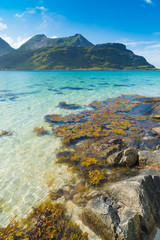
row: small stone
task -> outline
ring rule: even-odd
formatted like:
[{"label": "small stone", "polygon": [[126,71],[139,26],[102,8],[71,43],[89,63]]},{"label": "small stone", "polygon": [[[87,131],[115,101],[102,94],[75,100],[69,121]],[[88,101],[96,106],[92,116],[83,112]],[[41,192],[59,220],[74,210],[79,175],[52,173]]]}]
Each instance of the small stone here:
[{"label": "small stone", "polygon": [[133,148],[128,148],[124,150],[123,156],[119,163],[120,165],[125,166],[131,167],[135,165],[138,160],[138,153],[137,149]]},{"label": "small stone", "polygon": [[123,151],[119,151],[119,152],[114,153],[110,156],[107,158],[107,162],[111,165],[118,165],[123,155]]}]

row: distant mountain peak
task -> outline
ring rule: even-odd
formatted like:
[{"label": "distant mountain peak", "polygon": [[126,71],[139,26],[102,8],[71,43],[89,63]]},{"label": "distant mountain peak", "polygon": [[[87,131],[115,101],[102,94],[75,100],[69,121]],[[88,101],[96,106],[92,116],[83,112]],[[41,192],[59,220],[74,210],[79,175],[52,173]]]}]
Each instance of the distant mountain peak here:
[{"label": "distant mountain peak", "polygon": [[38,34],[32,37],[33,38],[46,38],[48,37],[44,34]]},{"label": "distant mountain peak", "polygon": [[0,56],[2,56],[9,53],[14,50],[6,41],[1,38],[0,39]]},{"label": "distant mountain peak", "polygon": [[60,38],[47,38],[46,35],[42,34],[39,34],[34,36],[21,46],[20,49],[27,50],[36,49],[44,47],[52,47],[56,46],[65,47],[71,47],[76,46],[83,47],[88,46],[92,46],[94,45],[90,42],[80,34],[78,33],[73,36]]},{"label": "distant mountain peak", "polygon": [[85,38],[79,33],[78,33],[74,35],[76,36],[75,37],[81,38],[81,37]]}]

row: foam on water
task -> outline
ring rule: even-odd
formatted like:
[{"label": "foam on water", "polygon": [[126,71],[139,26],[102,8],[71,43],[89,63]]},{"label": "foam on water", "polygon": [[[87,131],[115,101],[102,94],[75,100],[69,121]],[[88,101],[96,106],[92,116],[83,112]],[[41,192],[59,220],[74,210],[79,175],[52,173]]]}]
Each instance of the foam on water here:
[{"label": "foam on water", "polygon": [[[0,225],[4,225],[8,223],[10,219],[16,215],[19,217],[23,217],[30,212],[33,207],[45,199],[46,199],[51,188],[57,188],[61,187],[69,181],[71,174],[64,165],[58,165],[55,163],[56,159],[56,154],[61,144],[60,139],[56,138],[52,134],[41,137],[37,137],[33,131],[34,127],[43,125],[45,128],[49,128],[48,124],[43,121],[46,114],[55,113],[64,115],[74,111],[57,108],[59,102],[64,101],[71,103],[81,104],[84,109],[88,104],[95,100],[103,100],[110,97],[115,97],[121,94],[138,94],[148,96],[160,96],[160,72],[121,72],[89,71],[84,72],[78,71],[56,71],[40,72],[0,72],[0,130],[9,130],[13,131],[13,136],[5,136],[0,138],[0,218]],[[49,188],[47,183],[50,178],[54,178],[53,185]],[[20,98],[13,98],[18,96]]]}]

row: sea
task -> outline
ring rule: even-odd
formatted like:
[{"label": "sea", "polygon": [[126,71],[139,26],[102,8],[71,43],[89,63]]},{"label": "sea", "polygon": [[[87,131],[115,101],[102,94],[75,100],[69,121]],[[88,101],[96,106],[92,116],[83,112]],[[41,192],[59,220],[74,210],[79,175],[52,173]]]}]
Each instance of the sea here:
[{"label": "sea", "polygon": [[[0,136],[0,226],[6,226],[13,218],[24,218],[31,212],[33,208],[39,204],[47,198],[52,189],[58,189],[64,186],[69,182],[73,175],[64,164],[58,165],[56,162],[56,155],[62,144],[60,138],[54,136],[51,128],[48,123],[44,121],[44,116],[48,114],[60,114],[65,115],[71,113],[76,113],[85,109],[89,109],[89,104],[93,101],[97,100],[99,101],[119,96],[122,94],[136,94],[146,96],[160,96],[160,71],[9,71],[0,71],[0,131],[11,131],[12,135]],[[61,102],[81,104],[82,110],[68,110],[59,108],[58,105]],[[39,137],[33,131],[35,127],[42,127],[48,130],[49,134]],[[160,232],[157,233],[156,240],[160,240]]]}]

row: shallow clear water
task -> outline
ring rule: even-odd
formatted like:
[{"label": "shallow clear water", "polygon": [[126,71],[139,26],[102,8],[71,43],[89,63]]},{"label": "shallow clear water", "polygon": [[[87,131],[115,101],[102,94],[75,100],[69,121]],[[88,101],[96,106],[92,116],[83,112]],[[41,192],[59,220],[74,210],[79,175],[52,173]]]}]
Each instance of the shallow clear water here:
[{"label": "shallow clear water", "polygon": [[[121,94],[138,94],[148,96],[160,96],[160,72],[132,72],[126,71],[122,72],[102,71],[67,71],[29,72],[25,72],[0,72],[0,130],[9,130],[13,131],[13,136],[5,136],[0,138],[0,225],[4,225],[8,223],[10,219],[16,215],[19,217],[23,217],[31,211],[32,207],[44,200],[52,188],[58,188],[63,186],[71,178],[71,173],[67,170],[66,166],[55,164],[56,154],[61,144],[60,139],[54,137],[52,134],[41,137],[37,137],[33,130],[37,126],[43,126],[51,131],[47,123],[44,122],[44,116],[49,113],[66,114],[74,111],[64,110],[57,107],[58,103],[62,101],[81,104],[83,108],[87,108],[88,104],[95,100],[103,100],[110,97],[115,97]],[[12,98],[17,96],[20,98]]]}]

